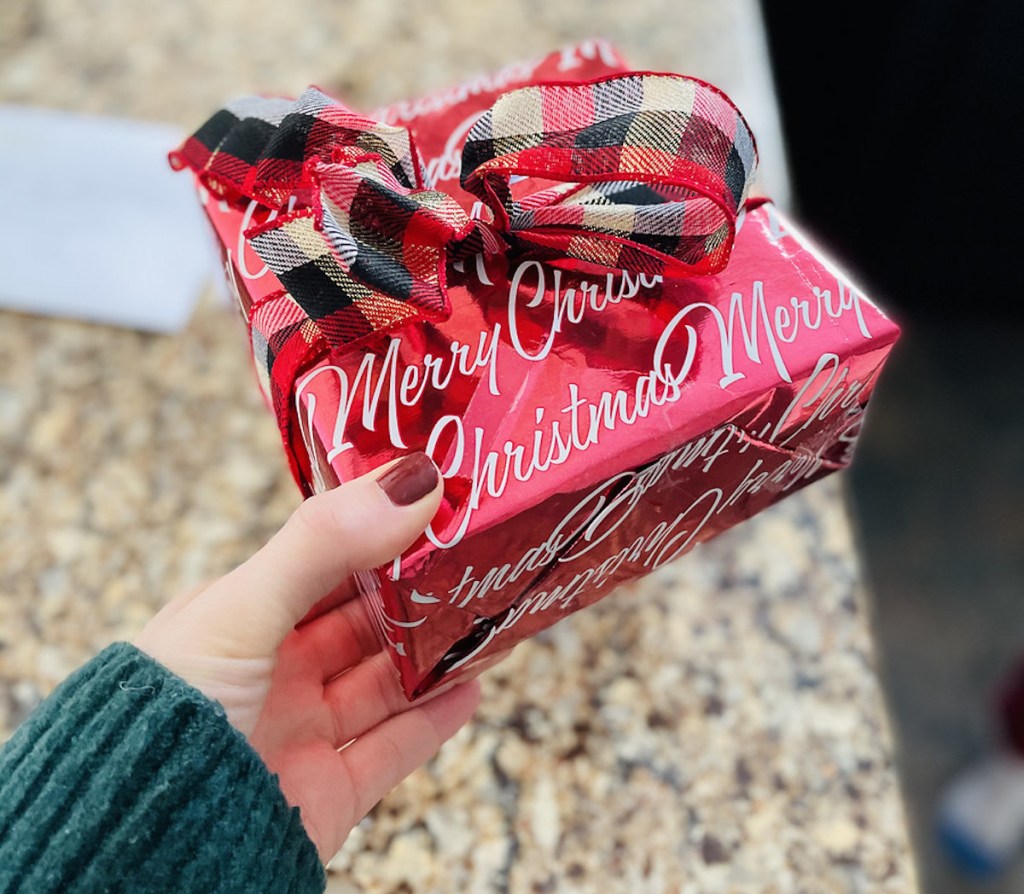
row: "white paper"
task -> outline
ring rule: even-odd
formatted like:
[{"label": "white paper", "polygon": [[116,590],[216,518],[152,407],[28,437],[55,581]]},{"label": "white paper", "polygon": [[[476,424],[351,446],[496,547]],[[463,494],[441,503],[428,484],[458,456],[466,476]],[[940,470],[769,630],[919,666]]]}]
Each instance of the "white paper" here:
[{"label": "white paper", "polygon": [[185,136],[175,127],[158,123],[88,116],[37,108],[0,105],[0,194],[4,199],[0,222],[0,307],[160,332],[175,332],[185,325],[200,294],[213,273],[216,259],[190,176],[171,171],[166,156]]}]

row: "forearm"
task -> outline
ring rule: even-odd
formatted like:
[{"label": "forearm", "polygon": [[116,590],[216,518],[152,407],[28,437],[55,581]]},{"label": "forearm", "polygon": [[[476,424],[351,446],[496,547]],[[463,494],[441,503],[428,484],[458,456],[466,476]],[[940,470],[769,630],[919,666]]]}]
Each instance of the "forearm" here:
[{"label": "forearm", "polygon": [[33,713],[0,752],[0,894],[124,890],[136,892],[321,892],[325,884],[323,869],[295,809],[288,806],[275,779],[239,732],[229,725],[220,707],[131,645],[117,643],[79,670]]}]

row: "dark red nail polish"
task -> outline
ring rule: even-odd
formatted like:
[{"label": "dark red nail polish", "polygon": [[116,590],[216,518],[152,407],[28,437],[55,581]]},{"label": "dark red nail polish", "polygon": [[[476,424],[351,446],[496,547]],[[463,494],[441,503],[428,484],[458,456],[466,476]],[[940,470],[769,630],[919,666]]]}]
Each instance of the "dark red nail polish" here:
[{"label": "dark red nail polish", "polygon": [[406,506],[414,504],[432,492],[437,484],[439,472],[431,459],[425,454],[421,452],[404,457],[378,478],[377,482],[393,504],[397,506]]}]

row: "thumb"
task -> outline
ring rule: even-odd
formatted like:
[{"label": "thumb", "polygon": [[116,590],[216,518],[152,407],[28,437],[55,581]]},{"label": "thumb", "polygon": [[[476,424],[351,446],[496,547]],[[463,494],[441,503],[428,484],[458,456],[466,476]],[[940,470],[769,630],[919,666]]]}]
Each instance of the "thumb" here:
[{"label": "thumb", "polygon": [[414,453],[374,472],[304,501],[280,530],[257,554],[204,591],[195,601],[191,620],[206,627],[206,632],[253,657],[273,654],[282,641],[313,605],[357,571],[376,568],[402,553],[423,531],[439,507],[442,481],[434,463],[424,453]]}]

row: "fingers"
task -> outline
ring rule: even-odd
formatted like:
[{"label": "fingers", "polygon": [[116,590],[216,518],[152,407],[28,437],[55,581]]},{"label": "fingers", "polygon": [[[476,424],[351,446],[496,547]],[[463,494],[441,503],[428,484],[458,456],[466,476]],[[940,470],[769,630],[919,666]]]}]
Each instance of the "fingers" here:
[{"label": "fingers", "polygon": [[479,683],[472,681],[445,691],[429,701],[415,704],[406,711],[390,718],[359,738],[339,754],[352,785],[354,799],[354,817],[364,817],[384,795],[436,753],[442,744],[458,731],[472,715],[480,701]]},{"label": "fingers", "polygon": [[256,555],[207,589],[194,601],[194,611],[205,613],[205,622],[222,632],[221,639],[226,649],[236,644],[248,654],[270,654],[316,603],[337,589],[353,572],[378,567],[401,553],[420,535],[438,508],[441,495],[441,479],[434,464],[423,454],[411,454],[383,469],[306,500],[279,531]]},{"label": "fingers", "polygon": [[[326,683],[324,689],[324,700],[330,712],[335,727],[335,747],[340,747],[380,724],[390,717],[408,710],[411,706],[402,689],[400,678],[390,655],[385,651],[379,651],[357,665],[353,664],[347,671]],[[503,660],[511,653],[509,649],[471,666],[458,676],[441,683],[439,687],[420,697],[414,704],[423,705],[456,686],[475,679],[486,670]]]},{"label": "fingers", "polygon": [[[336,747],[341,747],[387,720],[413,707],[404,694],[398,673],[389,654],[381,651],[327,683],[324,688],[324,699],[334,722]],[[418,699],[414,705],[423,706],[465,680],[451,680]]]},{"label": "fingers", "polygon": [[382,646],[364,602],[360,599],[354,599],[299,629],[296,647],[310,655],[325,682],[360,663],[363,659],[381,652]]},{"label": "fingers", "polygon": [[340,747],[391,717],[411,707],[401,688],[397,672],[389,655],[385,652],[380,652],[327,683],[324,688],[324,699],[334,723],[336,747]]},{"label": "fingers", "polygon": [[358,595],[358,588],[354,578],[350,577],[342,582],[329,593],[314,604],[299,623],[300,627],[307,624],[328,613]]}]

